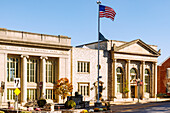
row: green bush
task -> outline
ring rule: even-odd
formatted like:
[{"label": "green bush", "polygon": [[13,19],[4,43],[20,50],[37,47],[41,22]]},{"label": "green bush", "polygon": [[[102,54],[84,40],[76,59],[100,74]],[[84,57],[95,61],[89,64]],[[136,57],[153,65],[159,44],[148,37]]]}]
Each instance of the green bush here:
[{"label": "green bush", "polygon": [[37,101],[37,103],[39,107],[43,107],[46,103],[46,100],[45,99],[41,99]]},{"label": "green bush", "polygon": [[156,97],[158,97],[162,98],[166,96],[166,94],[160,93],[156,95],[158,96]]},{"label": "green bush", "polygon": [[[33,113],[30,111],[22,111],[19,113]],[[0,111],[0,113],[1,113],[1,112]]]},{"label": "green bush", "polygon": [[69,109],[74,108],[76,107],[76,103],[72,100],[68,100],[70,101],[66,101],[65,104],[65,108]]}]

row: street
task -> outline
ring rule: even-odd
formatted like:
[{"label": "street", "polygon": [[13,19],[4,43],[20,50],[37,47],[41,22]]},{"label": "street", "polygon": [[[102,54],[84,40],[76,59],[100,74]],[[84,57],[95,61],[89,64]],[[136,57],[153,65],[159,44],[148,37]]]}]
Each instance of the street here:
[{"label": "street", "polygon": [[149,103],[141,104],[125,105],[119,105],[111,106],[112,111],[118,113],[170,113],[170,102],[161,102],[157,103]]}]

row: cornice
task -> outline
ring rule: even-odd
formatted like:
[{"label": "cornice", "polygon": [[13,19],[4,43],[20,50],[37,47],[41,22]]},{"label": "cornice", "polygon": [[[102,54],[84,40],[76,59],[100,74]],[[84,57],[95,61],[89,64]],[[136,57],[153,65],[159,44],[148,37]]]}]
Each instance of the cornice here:
[{"label": "cornice", "polygon": [[113,55],[114,53],[125,54],[132,55],[145,56],[158,57],[160,56],[158,55],[152,55],[146,54],[134,53],[123,52],[113,51]]},{"label": "cornice", "polygon": [[65,50],[69,50],[73,47],[71,46],[66,46],[60,45],[48,44],[42,43],[28,42],[20,41],[12,40],[8,40],[0,39],[0,44],[5,44],[19,46],[33,47],[42,48],[57,49]]}]

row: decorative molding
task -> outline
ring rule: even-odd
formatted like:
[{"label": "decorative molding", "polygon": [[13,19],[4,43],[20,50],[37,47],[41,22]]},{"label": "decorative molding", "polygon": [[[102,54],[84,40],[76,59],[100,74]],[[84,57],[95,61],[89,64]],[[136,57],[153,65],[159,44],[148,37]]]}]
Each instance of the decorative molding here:
[{"label": "decorative molding", "polygon": [[47,60],[49,58],[46,56],[41,56],[40,59],[44,59]]},{"label": "decorative molding", "polygon": [[12,51],[10,50],[14,51],[18,51],[31,52],[47,53],[53,53],[61,55],[68,55],[69,54],[68,51],[54,50],[49,49],[48,51],[47,49],[33,48],[24,47],[10,46],[0,45],[0,49],[3,50],[8,50]]},{"label": "decorative molding", "polygon": [[21,57],[22,58],[27,57],[25,58],[29,58],[29,56],[25,54],[22,54]]}]

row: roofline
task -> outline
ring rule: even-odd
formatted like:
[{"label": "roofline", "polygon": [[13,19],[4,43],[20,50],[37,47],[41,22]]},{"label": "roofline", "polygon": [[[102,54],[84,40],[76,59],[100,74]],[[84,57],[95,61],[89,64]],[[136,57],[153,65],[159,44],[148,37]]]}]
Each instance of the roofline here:
[{"label": "roofline", "polygon": [[162,66],[162,64],[166,62],[170,57],[170,56],[166,58],[163,62],[158,65],[158,66]]},{"label": "roofline", "polygon": [[[95,42],[94,42],[83,44],[76,46],[74,47],[80,47],[85,45],[89,45],[93,44],[98,43],[97,41]],[[108,40],[109,42],[112,41],[125,43],[129,43],[127,41],[123,41],[113,40]],[[148,44],[146,45],[158,47],[157,45],[152,45]],[[104,42],[105,41],[100,41],[100,42]],[[135,40],[139,40],[141,39],[137,39]]]},{"label": "roofline", "polygon": [[[77,47],[84,46],[85,45],[89,45],[93,44],[98,43],[97,41],[95,42],[93,42],[89,43],[76,46]],[[112,41],[118,42],[127,43],[126,41],[122,41],[114,40],[108,40],[109,42]],[[100,41],[100,42],[104,42],[105,41]]]},{"label": "roofline", "polygon": [[11,30],[4,28],[0,28],[1,32],[2,30],[5,31],[10,31],[22,33],[26,33],[36,35],[50,36],[56,37],[65,38],[71,39],[71,37],[60,35],[55,35],[43,34],[39,33],[27,32],[23,31]]},{"label": "roofline", "polygon": [[144,42],[142,40],[138,39],[135,39],[137,40],[133,40],[124,44],[117,47],[115,51],[119,51],[120,49],[124,48],[128,45],[130,45],[134,43],[138,43],[139,42],[140,43],[145,47],[149,49],[155,53],[159,56],[162,54],[159,53],[149,45]]},{"label": "roofline", "polygon": [[[94,44],[99,42],[90,42],[92,43],[82,44],[74,47],[80,47],[85,45],[89,45]],[[104,41],[99,41],[102,42],[106,42]]]}]

